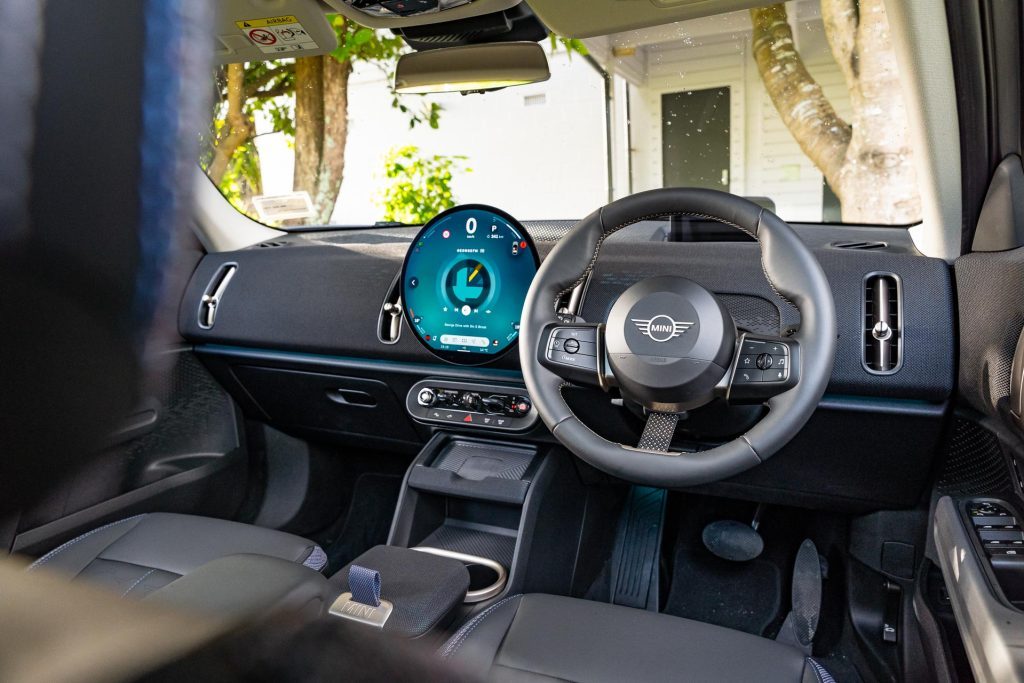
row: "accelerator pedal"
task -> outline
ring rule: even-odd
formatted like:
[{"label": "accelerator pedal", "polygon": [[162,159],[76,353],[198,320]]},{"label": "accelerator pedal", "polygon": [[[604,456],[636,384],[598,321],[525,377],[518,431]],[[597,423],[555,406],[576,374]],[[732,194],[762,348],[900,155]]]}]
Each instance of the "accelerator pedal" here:
[{"label": "accelerator pedal", "polygon": [[784,642],[799,648],[810,655],[820,616],[822,595],[822,564],[815,544],[809,539],[805,539],[799,548],[795,562],[792,585],[792,606],[776,638],[777,641]]}]

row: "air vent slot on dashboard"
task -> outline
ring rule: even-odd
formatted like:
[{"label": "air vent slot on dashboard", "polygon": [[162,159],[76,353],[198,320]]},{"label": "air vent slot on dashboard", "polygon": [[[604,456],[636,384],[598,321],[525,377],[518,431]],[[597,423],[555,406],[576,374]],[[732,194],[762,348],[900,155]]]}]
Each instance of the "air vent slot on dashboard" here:
[{"label": "air vent slot on dashboard", "polygon": [[400,280],[401,272],[394,279],[382,304],[378,318],[377,333],[379,341],[385,344],[395,344],[399,340],[402,328],[403,309],[401,299]]},{"label": "air vent slot on dashboard", "polygon": [[888,247],[888,243],[881,241],[857,240],[849,240],[845,241],[836,241],[831,243],[831,246],[842,249],[865,250],[873,250],[884,249]]},{"label": "air vent slot on dashboard", "polygon": [[214,326],[219,308],[227,288],[237,271],[238,267],[236,263],[224,263],[218,269],[209,282],[200,301],[198,316],[198,323],[200,328],[209,329]]},{"label": "air vent slot on dashboard", "polygon": [[891,374],[897,372],[902,366],[904,357],[903,334],[902,284],[900,278],[893,273],[875,273],[868,274],[864,279],[863,334],[863,364],[866,370],[873,374]]}]

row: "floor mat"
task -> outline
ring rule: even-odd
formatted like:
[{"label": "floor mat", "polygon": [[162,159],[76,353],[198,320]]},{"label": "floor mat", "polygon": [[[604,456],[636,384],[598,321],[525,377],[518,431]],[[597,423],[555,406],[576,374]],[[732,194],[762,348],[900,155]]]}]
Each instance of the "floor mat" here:
[{"label": "floor mat", "polygon": [[760,557],[748,562],[732,562],[712,555],[703,544],[701,534],[705,525],[719,519],[734,519],[744,522],[753,511],[753,506],[733,503],[722,504],[712,500],[689,501],[670,509],[675,529],[671,566],[672,574],[668,597],[663,612],[772,638],[789,608],[789,585],[793,559],[802,537],[779,509],[768,509],[760,529],[765,538],[765,549]]},{"label": "floor mat", "polygon": [[757,559],[744,563],[731,562],[713,556],[702,546],[695,548],[688,544],[678,544],[674,562],[675,569],[667,602],[663,612],[760,635],[776,620],[781,608],[781,573],[779,567],[767,560]]},{"label": "floor mat", "polygon": [[327,576],[332,574],[373,546],[386,543],[401,487],[402,476],[388,474],[368,473],[360,476],[355,484],[351,503],[343,519],[323,541],[323,547],[328,556]]}]

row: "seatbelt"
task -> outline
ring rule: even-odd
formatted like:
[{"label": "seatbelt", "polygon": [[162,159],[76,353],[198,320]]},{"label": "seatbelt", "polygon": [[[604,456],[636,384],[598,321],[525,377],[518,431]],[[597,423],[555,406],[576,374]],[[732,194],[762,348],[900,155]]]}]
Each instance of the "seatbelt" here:
[{"label": "seatbelt", "polygon": [[0,134],[0,146],[4,151],[0,161],[0,245],[23,239],[28,231],[28,201],[31,179],[31,160],[35,129],[35,112],[39,89],[41,52],[43,43],[43,3],[38,0],[5,0],[0,5],[0,25],[5,26],[5,39],[0,42],[0,82],[4,83],[5,95],[0,100],[0,120],[3,124]]}]

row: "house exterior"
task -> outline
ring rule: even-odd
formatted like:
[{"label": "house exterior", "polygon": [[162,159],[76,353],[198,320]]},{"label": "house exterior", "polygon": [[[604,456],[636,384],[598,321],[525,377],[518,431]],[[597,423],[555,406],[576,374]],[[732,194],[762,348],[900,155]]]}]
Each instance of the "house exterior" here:
[{"label": "house exterior", "polygon": [[[789,221],[839,221],[838,203],[781,120],[765,90],[752,56],[750,14],[736,12],[666,26],[586,40],[590,55],[569,54],[563,46],[548,50],[552,78],[545,82],[479,95],[404,96],[401,103],[414,110],[432,101],[442,105],[440,125],[436,131],[423,124],[410,128],[410,117],[392,105],[391,74],[379,65],[359,64],[350,79],[348,160],[377,160],[348,164],[333,220],[341,224],[371,223],[381,217],[379,196],[384,179],[383,157],[393,147],[415,144],[423,155],[461,156],[452,186],[457,202],[497,204],[521,219],[578,219],[608,201],[634,192],[671,185],[714,187],[745,196],[770,198],[778,214]],[[786,3],[797,47],[806,65],[840,115],[849,120],[851,102],[840,70],[832,59],[817,0]],[[268,193],[290,191],[290,169],[276,162],[274,171],[264,174]]]}]

